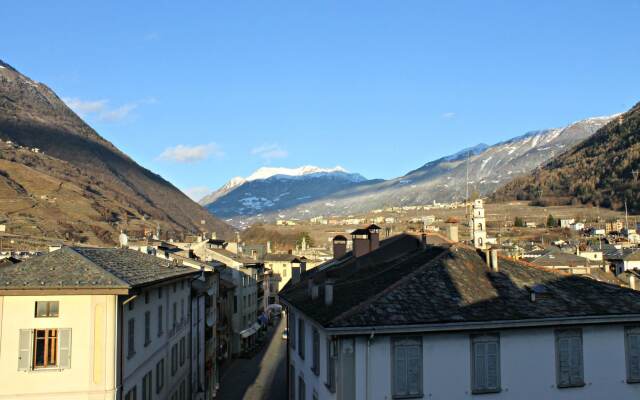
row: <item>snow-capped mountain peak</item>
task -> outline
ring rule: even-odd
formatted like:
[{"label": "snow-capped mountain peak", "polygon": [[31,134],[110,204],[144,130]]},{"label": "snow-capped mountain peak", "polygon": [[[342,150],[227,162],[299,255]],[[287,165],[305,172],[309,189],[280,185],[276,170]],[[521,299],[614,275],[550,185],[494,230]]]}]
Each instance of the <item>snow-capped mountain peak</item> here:
[{"label": "snow-capped mountain peak", "polygon": [[301,176],[318,173],[332,173],[339,172],[348,173],[348,171],[341,166],[337,166],[333,168],[322,168],[309,165],[296,168],[272,167],[261,167],[246,178],[244,179],[247,181],[251,181],[270,178],[277,175],[294,176]]}]

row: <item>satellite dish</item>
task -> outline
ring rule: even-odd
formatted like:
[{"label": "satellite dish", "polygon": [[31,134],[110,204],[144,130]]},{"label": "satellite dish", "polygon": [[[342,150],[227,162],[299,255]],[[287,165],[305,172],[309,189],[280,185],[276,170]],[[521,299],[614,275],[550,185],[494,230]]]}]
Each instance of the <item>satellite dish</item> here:
[{"label": "satellite dish", "polygon": [[128,246],[128,236],[123,232],[121,232],[119,236],[119,241],[120,247],[124,248]]}]

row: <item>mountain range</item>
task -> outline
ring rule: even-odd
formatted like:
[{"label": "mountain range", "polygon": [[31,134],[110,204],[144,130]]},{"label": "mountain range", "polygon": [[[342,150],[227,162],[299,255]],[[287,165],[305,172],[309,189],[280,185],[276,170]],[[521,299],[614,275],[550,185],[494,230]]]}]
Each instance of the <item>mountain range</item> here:
[{"label": "mountain range", "polygon": [[278,218],[307,218],[319,215],[349,215],[386,207],[464,200],[468,192],[484,195],[491,193],[517,176],[529,173],[537,167],[588,138],[614,118],[615,115],[581,120],[564,127],[534,131],[490,146],[482,143],[427,163],[400,177],[387,180],[349,179],[345,172],[327,173],[319,177],[312,174],[283,178],[278,175],[260,177],[256,179],[233,179],[219,190],[201,200],[200,204],[233,224],[241,226],[256,220],[272,220]]},{"label": "mountain range", "polygon": [[45,84],[30,79],[6,63],[0,62],[0,223],[5,223],[9,231],[16,234],[67,239],[81,242],[107,244],[115,243],[120,230],[129,231],[155,230],[158,225],[163,232],[196,232],[200,230],[215,231],[221,236],[232,235],[233,229],[213,216],[160,176],[142,167],[96,132],[77,115]]},{"label": "mountain range", "polygon": [[596,133],[573,148],[535,169],[532,173],[513,180],[497,191],[493,197],[497,200],[515,199],[530,200],[539,205],[570,204],[589,204],[622,210],[626,208],[631,212],[640,212],[640,196],[638,180],[640,173],[640,102],[627,112],[618,116]]}]

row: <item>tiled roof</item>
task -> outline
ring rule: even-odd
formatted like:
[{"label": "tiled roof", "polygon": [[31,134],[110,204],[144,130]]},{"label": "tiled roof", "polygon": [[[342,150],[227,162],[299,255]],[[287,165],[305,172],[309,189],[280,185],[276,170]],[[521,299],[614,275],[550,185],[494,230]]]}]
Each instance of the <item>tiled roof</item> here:
[{"label": "tiled roof", "polygon": [[571,267],[580,266],[586,266],[590,263],[586,258],[582,257],[572,254],[561,252],[553,252],[537,258],[532,261],[533,264],[541,266],[567,266]]},{"label": "tiled roof", "polygon": [[276,261],[283,261],[290,262],[297,258],[295,257],[297,256],[290,254],[282,254],[270,253],[265,255],[264,260],[265,262]]},{"label": "tiled roof", "polygon": [[[422,325],[450,323],[536,320],[550,318],[623,315],[634,314],[640,316],[640,292],[580,276],[559,274],[504,257],[499,258],[499,273],[489,270],[483,257],[476,250],[461,244],[450,246],[430,246],[421,250],[415,238],[404,236],[392,243],[357,259],[350,257],[323,269],[315,269],[304,274],[300,283],[286,287],[280,295],[285,301],[322,325],[331,328],[368,327],[402,325]],[[325,306],[323,298],[310,300],[307,279],[320,283],[328,277],[334,280],[334,297],[332,306]],[[535,302],[531,301],[529,289],[541,284],[547,289],[545,294],[538,296]]]},{"label": "tiled roof", "polygon": [[624,256],[624,261],[640,261],[640,250],[633,249],[636,250]]},{"label": "tiled roof", "polygon": [[38,257],[31,258],[23,262],[0,269],[0,290],[53,289],[119,289],[126,290],[156,282],[197,273],[194,268],[179,266],[151,255],[127,249],[103,248],[64,248]]},{"label": "tiled roof", "polygon": [[216,253],[221,256],[243,264],[260,264],[260,262],[251,258],[243,256],[243,255],[235,253],[225,249],[217,248],[211,248],[207,250],[214,253]]}]

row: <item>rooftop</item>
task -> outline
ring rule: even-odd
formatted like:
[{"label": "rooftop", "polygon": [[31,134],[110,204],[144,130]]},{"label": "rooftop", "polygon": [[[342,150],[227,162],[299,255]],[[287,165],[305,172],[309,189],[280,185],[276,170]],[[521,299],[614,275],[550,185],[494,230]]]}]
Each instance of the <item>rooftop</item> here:
[{"label": "rooftop", "polygon": [[534,259],[532,263],[539,266],[547,266],[551,267],[556,266],[567,266],[571,267],[580,266],[586,266],[589,264],[589,260],[583,257],[568,253],[557,251],[559,252],[553,252],[546,254]]},{"label": "rooftop", "polygon": [[[474,249],[461,244],[449,246],[428,246],[423,250],[417,239],[406,234],[382,242],[380,248],[359,258],[347,257],[326,264],[303,274],[300,283],[287,285],[280,295],[282,299],[327,328],[345,328],[470,323],[485,323],[491,321],[515,321],[578,317],[599,317],[634,314],[640,319],[640,292],[586,277],[556,273],[504,257],[499,258],[499,272],[493,272],[487,266],[484,257]],[[312,301],[308,289],[309,278],[319,284],[327,279],[334,280],[334,297],[332,306],[326,306],[322,297]],[[547,290],[531,302],[530,289],[541,285]]]},{"label": "rooftop", "polygon": [[198,271],[190,267],[180,266],[154,256],[127,249],[105,248],[77,248],[63,247],[62,249],[12,265],[6,266],[0,269],[0,293],[7,291],[38,290],[108,290],[122,294],[128,293],[131,289],[198,273]]}]

